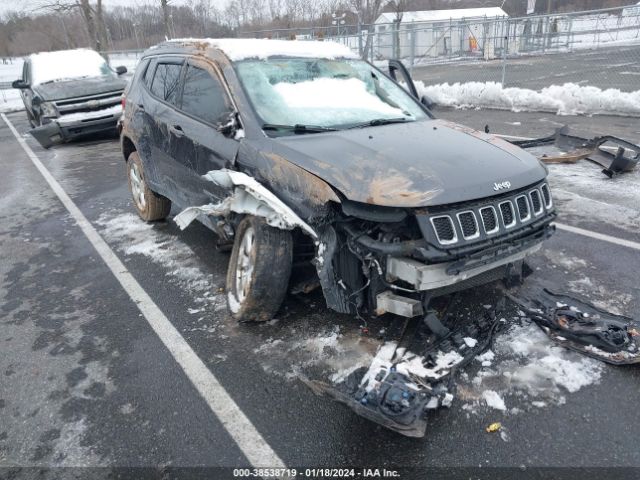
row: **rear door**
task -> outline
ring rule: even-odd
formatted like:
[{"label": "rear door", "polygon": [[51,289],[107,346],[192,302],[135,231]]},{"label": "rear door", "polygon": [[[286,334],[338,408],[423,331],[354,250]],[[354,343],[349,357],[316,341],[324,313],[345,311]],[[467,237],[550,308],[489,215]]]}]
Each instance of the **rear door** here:
[{"label": "rear door", "polygon": [[215,64],[200,59],[188,58],[185,67],[180,110],[174,118],[172,134],[175,138],[176,149],[171,152],[175,155],[176,168],[181,171],[179,177],[190,205],[200,205],[219,201],[229,195],[229,191],[203,178],[207,172],[232,166],[240,142],[217,131],[219,127],[227,123],[235,110],[224,81]]}]

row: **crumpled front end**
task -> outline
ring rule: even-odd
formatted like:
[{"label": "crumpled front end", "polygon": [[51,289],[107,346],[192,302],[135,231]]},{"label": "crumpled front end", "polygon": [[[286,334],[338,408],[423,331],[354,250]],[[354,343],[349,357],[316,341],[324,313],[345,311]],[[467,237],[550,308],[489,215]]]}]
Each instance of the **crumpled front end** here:
[{"label": "crumpled front end", "polygon": [[53,145],[66,142],[82,136],[111,131],[115,131],[117,123],[122,115],[121,97],[123,92],[119,90],[90,96],[45,102],[47,106],[46,116],[42,117],[42,125],[29,131],[44,148],[48,148]]},{"label": "crumpled front end", "polygon": [[353,314],[363,311],[377,315],[392,313],[410,318],[424,313],[424,306],[430,298],[497,280],[520,276],[524,258],[539,249],[542,241],[550,236],[554,227],[550,224],[556,216],[550,191],[546,181],[519,190],[482,200],[439,207],[408,209],[385,208],[345,201],[341,205],[341,218],[317,229],[321,249],[316,265],[328,306],[340,312]]}]

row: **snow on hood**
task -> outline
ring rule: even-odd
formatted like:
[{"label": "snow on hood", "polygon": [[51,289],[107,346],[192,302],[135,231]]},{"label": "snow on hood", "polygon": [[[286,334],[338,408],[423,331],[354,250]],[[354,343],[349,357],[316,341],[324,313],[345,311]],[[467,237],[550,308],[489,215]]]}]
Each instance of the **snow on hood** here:
[{"label": "snow on hood", "polygon": [[183,43],[200,42],[208,43],[213,47],[221,49],[232,62],[252,58],[264,59],[275,56],[334,59],[339,58],[358,58],[347,46],[335,42],[323,41],[297,41],[262,39],[209,39],[184,38],[173,40],[169,43]]},{"label": "snow on hood", "polygon": [[68,50],[36,53],[29,56],[31,62],[32,80],[32,85],[37,85],[46,82],[86,77],[102,76],[112,73],[104,58],[95,51],[88,49],[76,49],[74,50]]}]

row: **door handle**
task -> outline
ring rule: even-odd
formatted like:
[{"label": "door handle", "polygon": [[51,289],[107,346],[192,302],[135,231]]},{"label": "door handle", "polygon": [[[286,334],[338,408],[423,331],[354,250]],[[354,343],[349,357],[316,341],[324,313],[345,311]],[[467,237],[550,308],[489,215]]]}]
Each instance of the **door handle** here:
[{"label": "door handle", "polygon": [[136,104],[137,108],[142,112],[146,111],[145,110],[144,105],[142,104]]},{"label": "door handle", "polygon": [[177,137],[181,137],[185,135],[185,134],[181,126],[179,125],[170,125],[169,127],[169,131]]}]

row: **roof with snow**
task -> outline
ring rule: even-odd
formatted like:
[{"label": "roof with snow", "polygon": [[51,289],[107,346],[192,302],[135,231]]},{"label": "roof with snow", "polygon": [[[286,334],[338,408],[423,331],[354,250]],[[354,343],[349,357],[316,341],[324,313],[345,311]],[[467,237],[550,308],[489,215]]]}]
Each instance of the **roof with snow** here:
[{"label": "roof with snow", "polygon": [[[407,23],[414,22],[427,23],[460,19],[483,18],[508,17],[508,15],[501,7],[485,7],[483,8],[473,8],[455,9],[439,10],[413,11],[403,12],[401,23]],[[393,23],[396,18],[396,12],[387,12],[381,14],[378,18],[375,23]]]},{"label": "roof with snow", "polygon": [[358,57],[346,46],[335,42],[325,41],[295,40],[249,39],[209,39],[184,38],[168,41],[163,44],[208,44],[214,48],[219,48],[232,61],[237,61],[252,58],[264,59],[277,56],[290,57],[321,58],[331,59],[338,58],[354,58]]}]

